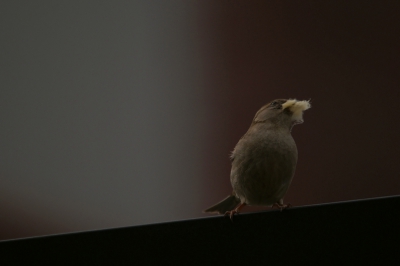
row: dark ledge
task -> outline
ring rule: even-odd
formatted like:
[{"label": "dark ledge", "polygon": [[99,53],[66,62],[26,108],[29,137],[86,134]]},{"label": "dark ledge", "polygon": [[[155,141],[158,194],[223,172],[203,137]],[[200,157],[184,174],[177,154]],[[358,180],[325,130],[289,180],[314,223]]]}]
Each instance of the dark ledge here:
[{"label": "dark ledge", "polygon": [[21,239],[0,242],[1,261],[19,263],[23,261],[28,265],[58,265],[62,264],[79,265],[86,263],[91,265],[104,264],[122,265],[120,264],[171,265],[207,265],[211,264],[228,265],[232,264],[249,265],[294,265],[302,262],[331,264],[366,263],[399,262],[400,254],[399,235],[400,229],[400,196],[378,198],[291,208],[281,212],[276,210],[256,213],[241,214],[235,217],[233,223],[226,217],[217,216],[206,218],[139,226]]}]

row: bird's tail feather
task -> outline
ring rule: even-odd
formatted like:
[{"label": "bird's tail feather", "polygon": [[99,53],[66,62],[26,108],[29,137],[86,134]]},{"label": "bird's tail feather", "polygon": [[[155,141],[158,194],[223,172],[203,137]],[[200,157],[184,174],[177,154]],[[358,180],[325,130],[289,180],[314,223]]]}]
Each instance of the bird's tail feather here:
[{"label": "bird's tail feather", "polygon": [[203,211],[203,212],[208,213],[214,213],[225,214],[225,212],[233,210],[240,202],[240,201],[235,195],[231,195],[229,196],[220,202]]}]

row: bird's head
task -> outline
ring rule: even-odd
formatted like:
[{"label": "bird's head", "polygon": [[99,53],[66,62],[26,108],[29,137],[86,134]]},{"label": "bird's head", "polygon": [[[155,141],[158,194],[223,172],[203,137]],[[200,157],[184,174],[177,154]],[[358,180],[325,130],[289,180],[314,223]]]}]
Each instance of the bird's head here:
[{"label": "bird's head", "polygon": [[303,112],[311,107],[310,102],[305,100],[301,101],[294,99],[277,99],[263,106],[256,114],[253,120],[252,124],[268,122],[275,126],[281,127],[288,127],[290,131],[294,125],[298,124],[303,123]]}]

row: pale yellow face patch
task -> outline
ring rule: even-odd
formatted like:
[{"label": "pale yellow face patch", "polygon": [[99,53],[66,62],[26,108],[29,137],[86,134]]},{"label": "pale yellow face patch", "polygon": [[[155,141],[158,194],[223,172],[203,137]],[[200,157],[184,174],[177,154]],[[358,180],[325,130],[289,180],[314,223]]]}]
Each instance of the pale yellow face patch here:
[{"label": "pale yellow face patch", "polygon": [[292,118],[293,121],[296,121],[302,123],[303,121],[303,111],[307,110],[307,109],[311,108],[311,104],[307,101],[303,100],[304,101],[299,101],[295,99],[288,99],[283,105],[282,103],[282,108],[283,110],[287,108],[293,113]]}]

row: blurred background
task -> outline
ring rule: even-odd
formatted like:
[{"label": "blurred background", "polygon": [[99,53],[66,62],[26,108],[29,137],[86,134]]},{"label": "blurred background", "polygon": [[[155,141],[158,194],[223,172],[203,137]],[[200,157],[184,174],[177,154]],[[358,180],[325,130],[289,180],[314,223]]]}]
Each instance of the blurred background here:
[{"label": "blurred background", "polygon": [[400,80],[400,1],[146,1],[1,1],[0,6],[0,69],[0,240],[204,217],[203,210],[231,193],[229,154],[249,126],[254,115],[261,106],[276,98],[311,99],[313,108],[304,114],[305,123],[294,128],[293,134],[298,146],[299,158],[296,174],[285,200],[296,206],[393,195],[400,194],[400,182],[398,157],[400,153],[398,108]]}]

